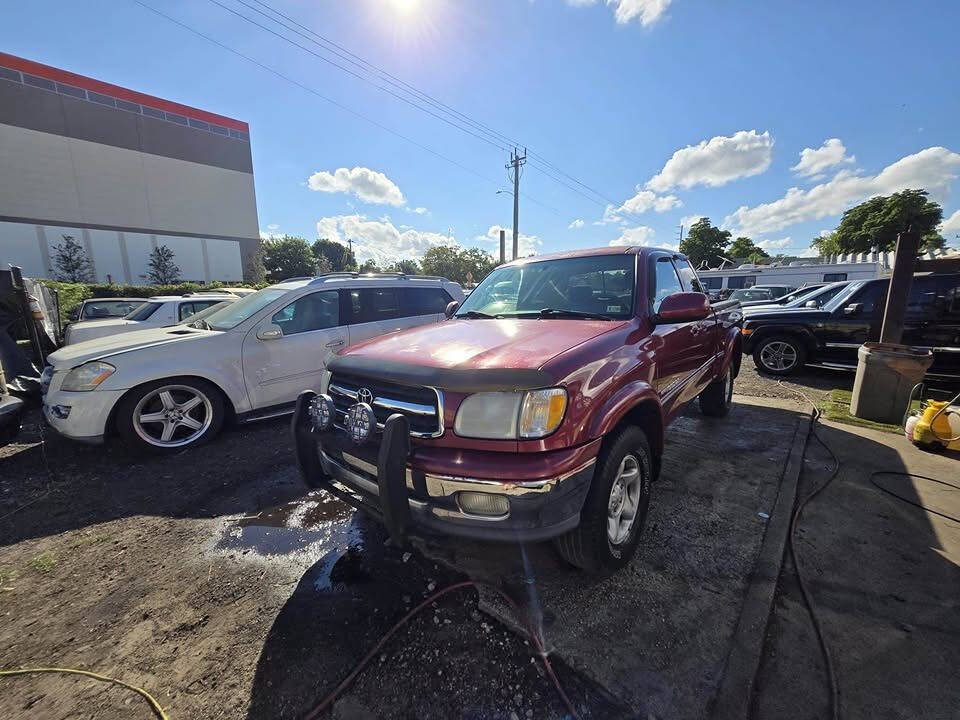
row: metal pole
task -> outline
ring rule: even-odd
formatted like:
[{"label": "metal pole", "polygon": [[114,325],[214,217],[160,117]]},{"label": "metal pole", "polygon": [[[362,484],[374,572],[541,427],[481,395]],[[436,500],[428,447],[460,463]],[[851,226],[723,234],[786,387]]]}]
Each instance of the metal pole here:
[{"label": "metal pole", "polygon": [[513,220],[513,253],[512,257],[515,261],[518,257],[519,219],[519,190],[520,168],[526,163],[526,148],[522,157],[515,148],[511,153],[510,163],[505,167],[512,169],[514,189],[513,190],[514,207]]},{"label": "metal pole", "polygon": [[25,285],[20,267],[11,265],[10,268],[15,292],[17,296],[30,341],[40,369],[44,368],[46,364],[46,357],[33,314],[27,294]]},{"label": "metal pole", "polygon": [[500,261],[499,261],[501,265],[505,263],[505,230],[501,228],[499,232],[500,248]]},{"label": "metal pole", "polygon": [[893,272],[889,284],[880,338],[881,343],[899,344],[902,338],[905,314],[913,277],[914,266],[920,242],[920,235],[909,230],[898,234]]}]

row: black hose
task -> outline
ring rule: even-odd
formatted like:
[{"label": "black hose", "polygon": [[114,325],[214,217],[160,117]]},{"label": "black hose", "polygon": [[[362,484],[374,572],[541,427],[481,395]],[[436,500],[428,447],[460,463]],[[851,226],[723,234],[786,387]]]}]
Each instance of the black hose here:
[{"label": "black hose", "polygon": [[960,486],[938,479],[912,473],[893,471],[876,471],[870,475],[870,482],[877,488],[883,492],[901,501],[930,513],[958,523],[960,523],[960,518],[944,513],[940,512],[913,500],[896,493],[877,482],[876,477],[883,475],[896,476],[914,478],[935,483],[946,486],[955,490],[960,491]]}]

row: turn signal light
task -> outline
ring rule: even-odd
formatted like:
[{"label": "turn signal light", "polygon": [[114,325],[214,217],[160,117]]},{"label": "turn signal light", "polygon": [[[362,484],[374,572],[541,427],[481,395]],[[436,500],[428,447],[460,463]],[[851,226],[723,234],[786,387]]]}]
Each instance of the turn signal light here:
[{"label": "turn signal light", "polygon": [[488,516],[503,516],[509,513],[509,502],[506,497],[489,493],[473,492],[459,492],[458,497],[460,509],[465,513]]}]

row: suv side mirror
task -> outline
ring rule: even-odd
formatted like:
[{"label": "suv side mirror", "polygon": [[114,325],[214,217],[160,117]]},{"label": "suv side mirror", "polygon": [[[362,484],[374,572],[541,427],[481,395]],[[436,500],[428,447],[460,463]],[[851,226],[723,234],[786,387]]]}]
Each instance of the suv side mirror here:
[{"label": "suv side mirror", "polygon": [[453,315],[460,307],[460,302],[455,300],[448,303],[445,309],[444,314],[449,320]]},{"label": "suv side mirror", "polygon": [[861,303],[854,303],[846,306],[843,311],[845,315],[849,316],[856,315],[862,312],[865,306]]},{"label": "suv side mirror", "polygon": [[259,329],[256,336],[260,340],[264,341],[276,339],[283,337],[283,332],[281,328],[274,324],[267,324]]},{"label": "suv side mirror", "polygon": [[656,322],[671,323],[678,323],[698,321],[709,316],[710,312],[710,300],[704,293],[690,292],[679,292],[666,297],[661,303],[656,318]]}]

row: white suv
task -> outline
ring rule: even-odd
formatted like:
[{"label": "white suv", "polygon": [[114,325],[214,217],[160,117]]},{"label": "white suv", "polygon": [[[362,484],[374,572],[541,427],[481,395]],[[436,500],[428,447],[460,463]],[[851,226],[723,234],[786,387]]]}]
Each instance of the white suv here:
[{"label": "white suv", "polygon": [[447,303],[464,300],[460,285],[439,277],[333,273],[315,278],[297,279],[262,289],[191,323],[116,335],[65,347],[50,355],[44,375],[43,415],[54,429],[72,439],[98,443],[114,431],[130,444],[143,450],[172,451],[216,436],[228,416],[242,422],[291,412],[298,394],[305,389],[320,389],[322,375],[329,357],[341,348],[378,335],[444,319]]},{"label": "white suv", "polygon": [[218,303],[236,301],[239,297],[231,293],[217,293],[206,292],[179,296],[154,296],[142,301],[128,315],[108,319],[83,321],[69,325],[64,332],[64,346],[112,335],[177,324],[192,315]]}]

